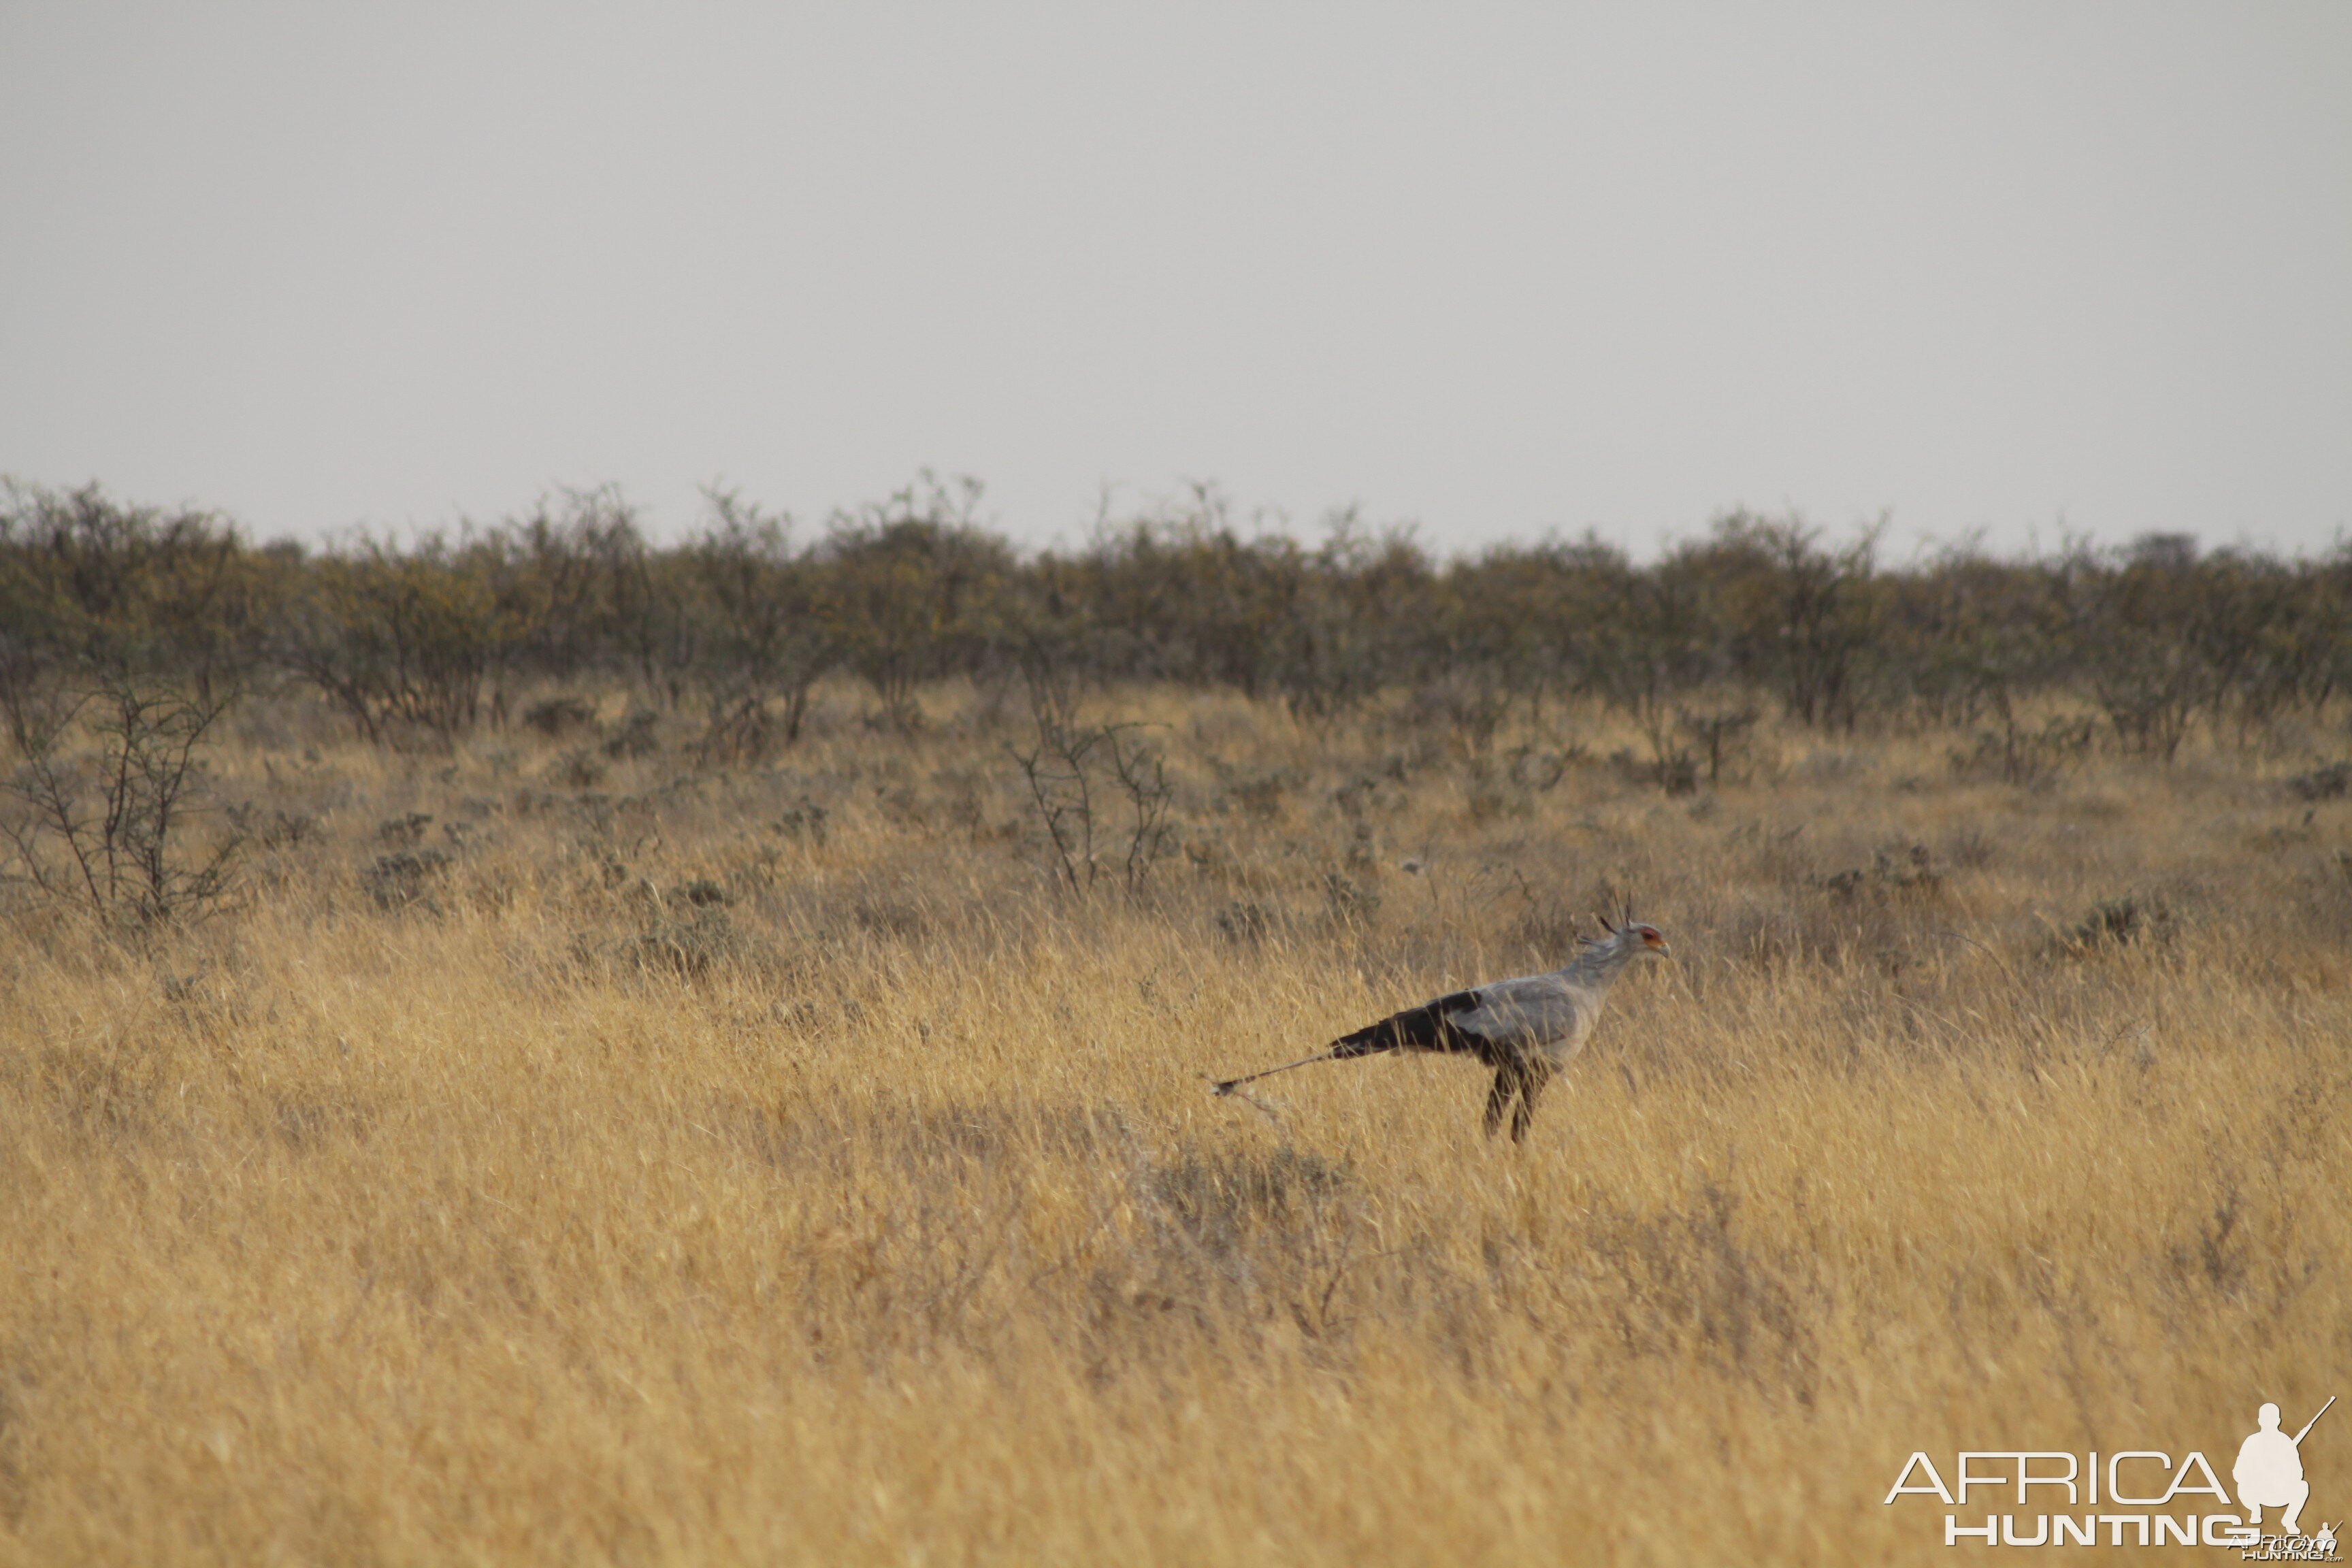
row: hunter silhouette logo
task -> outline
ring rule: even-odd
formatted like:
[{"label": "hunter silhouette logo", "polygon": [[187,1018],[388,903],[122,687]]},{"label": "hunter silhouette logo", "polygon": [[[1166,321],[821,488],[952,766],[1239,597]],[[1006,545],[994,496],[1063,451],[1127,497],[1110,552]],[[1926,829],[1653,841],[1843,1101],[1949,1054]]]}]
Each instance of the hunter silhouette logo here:
[{"label": "hunter silhouette logo", "polygon": [[2280,1431],[2280,1406],[2271,1403],[2261,1405],[2257,1416],[2259,1430],[2244,1438],[2232,1474],[2250,1525],[2260,1526],[2263,1508],[2275,1507],[2284,1510],[2279,1522],[2286,1535],[2301,1534],[2296,1517],[2308,1497],[2309,1487],[2304,1476],[2300,1449],[2301,1441],[2334,1401],[2334,1396],[2291,1439]]},{"label": "hunter silhouette logo", "polygon": [[[1943,1517],[1946,1546],[1979,1542],[1992,1546],[2092,1545],[2204,1545],[2234,1548],[2248,1561],[2338,1562],[2336,1526],[2323,1522],[2313,1535],[2302,1533],[2299,1516],[2312,1490],[2305,1472],[2305,1440],[2336,1400],[2332,1395],[2296,1432],[2285,1432],[2279,1405],[2264,1402],[2255,1414],[2256,1429],[2241,1442],[2231,1475],[2235,1502],[2202,1451],[2189,1451],[2176,1463],[2172,1454],[2151,1448],[2085,1453],[2020,1450],[1961,1450],[1956,1456],[1949,1486],[1926,1451],[1913,1453],[1884,1500],[1888,1506],[1911,1494],[1933,1496],[1953,1510]],[[1990,1488],[1994,1496],[1975,1502],[2011,1501],[2018,1513],[1982,1513],[1983,1523],[1966,1522],[1971,1490]],[[2276,1533],[2263,1532],[2264,1510],[2278,1510]],[[2035,1504],[2062,1506],[2067,1511],[2024,1513]]]}]

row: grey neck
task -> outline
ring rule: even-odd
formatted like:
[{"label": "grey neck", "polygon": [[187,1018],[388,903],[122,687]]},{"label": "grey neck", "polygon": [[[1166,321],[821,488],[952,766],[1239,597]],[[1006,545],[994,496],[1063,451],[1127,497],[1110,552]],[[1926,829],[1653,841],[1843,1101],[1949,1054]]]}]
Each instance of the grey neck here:
[{"label": "grey neck", "polygon": [[1604,986],[1613,980],[1634,956],[1636,951],[1629,935],[1621,931],[1584,948],[1579,956],[1559,972],[1569,978]]}]

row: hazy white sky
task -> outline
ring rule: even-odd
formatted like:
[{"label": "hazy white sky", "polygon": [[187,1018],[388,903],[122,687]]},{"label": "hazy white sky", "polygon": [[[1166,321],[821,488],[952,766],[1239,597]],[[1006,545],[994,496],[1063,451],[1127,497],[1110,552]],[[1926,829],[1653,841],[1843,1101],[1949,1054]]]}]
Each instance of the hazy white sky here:
[{"label": "hazy white sky", "polygon": [[223,508],[265,536],[502,516],[552,485],[618,481],[667,533],[694,519],[698,483],[721,478],[804,518],[889,491],[922,466],[982,477],[997,523],[1027,542],[1077,535],[1106,480],[1133,502],[1199,477],[1302,520],[1350,499],[1447,548],[1588,525],[1636,548],[1739,503],[1843,526],[1891,509],[1895,542],[1983,529],[1997,544],[2162,529],[2312,549],[2352,527],[2352,5],[1379,6],[205,5],[5,2],[0,25],[0,473]]}]

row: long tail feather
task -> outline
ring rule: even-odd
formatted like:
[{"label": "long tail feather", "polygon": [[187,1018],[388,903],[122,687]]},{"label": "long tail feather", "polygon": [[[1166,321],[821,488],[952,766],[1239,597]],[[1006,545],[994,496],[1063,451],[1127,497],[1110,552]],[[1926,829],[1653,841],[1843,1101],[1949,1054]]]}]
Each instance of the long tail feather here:
[{"label": "long tail feather", "polygon": [[1213,1093],[1218,1096],[1231,1095],[1241,1086],[1265,1077],[1322,1061],[1335,1059],[1336,1052],[1328,1049],[1323,1052],[1289,1063],[1213,1083]]}]

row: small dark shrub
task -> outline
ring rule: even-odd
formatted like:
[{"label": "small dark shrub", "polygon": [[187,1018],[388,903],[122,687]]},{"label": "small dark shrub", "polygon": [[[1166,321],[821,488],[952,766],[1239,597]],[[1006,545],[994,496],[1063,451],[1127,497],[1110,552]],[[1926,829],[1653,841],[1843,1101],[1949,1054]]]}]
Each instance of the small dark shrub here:
[{"label": "small dark shrub", "polygon": [[435,819],[430,814],[411,812],[404,816],[385,819],[378,825],[377,836],[384,843],[397,847],[413,847],[421,842],[425,830]]},{"label": "small dark shrub", "polygon": [[788,839],[804,839],[813,844],[822,845],[826,841],[828,813],[825,807],[804,795],[798,805],[782,814],[774,824],[776,830]]},{"label": "small dark shrub", "polygon": [[226,816],[238,833],[265,850],[274,850],[300,845],[314,837],[318,825],[315,818],[307,814],[273,808],[266,818],[248,802],[228,806]]},{"label": "small dark shrub", "polygon": [[554,777],[573,789],[589,790],[603,783],[606,774],[604,763],[594,752],[583,747],[566,752],[554,770]]},{"label": "small dark shrub", "polygon": [[2080,763],[2088,753],[2095,726],[2089,719],[2054,719],[2034,731],[2011,724],[2000,731],[1979,731],[1971,747],[1949,753],[1954,774],[1966,780],[1997,782],[2028,787],[2045,787]]},{"label": "small dark shrub", "polygon": [[1865,892],[1881,899],[1892,897],[1931,898],[1942,890],[1943,875],[1925,844],[1906,843],[1875,849],[1870,868],[1850,868],[1812,879],[1814,884],[1842,899],[1853,900]]},{"label": "small dark shrub", "polygon": [[1940,889],[1944,874],[1934,865],[1931,853],[1924,844],[1914,843],[1874,851],[1872,879],[1890,890],[1916,894],[1932,894]]},{"label": "small dark shrub", "polygon": [[2161,895],[2133,893],[2095,903],[2084,920],[2062,936],[2057,943],[2062,952],[2074,956],[2145,941],[2168,939],[2177,926],[2177,916]]},{"label": "small dark shrub", "polygon": [[1747,734],[1760,716],[1753,706],[1706,714],[1678,709],[1678,726],[1694,740],[1706,759],[1707,782],[1719,784],[1726,763],[1736,763],[1745,751]]},{"label": "small dark shrub", "polygon": [[558,739],[594,725],[594,715],[590,704],[576,697],[561,696],[531,704],[523,713],[522,721],[526,727],[551,739]]},{"label": "small dark shrub", "polygon": [[436,848],[405,849],[381,856],[361,875],[362,886],[380,909],[394,910],[428,901],[430,890],[446,877],[454,862],[450,854]]},{"label": "small dark shrub", "polygon": [[1696,794],[1699,784],[1699,763],[1695,753],[1668,743],[1653,758],[1642,758],[1628,748],[1611,753],[1608,762],[1622,778],[1630,784],[1660,787],[1668,797]]},{"label": "small dark shrub", "polygon": [[1139,893],[1159,862],[1175,850],[1174,785],[1167,776],[1164,746],[1146,738],[1150,726],[1135,722],[1080,723],[1074,717],[1071,689],[1047,673],[1034,673],[1029,681],[1035,744],[1028,751],[1006,747],[1025,783],[1038,820],[1055,853],[1060,879],[1072,890],[1093,887],[1118,838],[1126,840],[1119,864],[1129,897]]},{"label": "small dark shrub", "polygon": [[618,729],[604,743],[604,750],[606,756],[617,759],[637,758],[652,754],[660,749],[656,732],[658,715],[651,710],[640,708],[627,715]]},{"label": "small dark shrub", "polygon": [[140,929],[209,913],[227,896],[246,835],[236,821],[205,851],[191,846],[191,822],[213,807],[205,751],[229,701],[117,679],[83,692],[37,687],[20,679],[0,683],[0,718],[20,760],[13,773],[0,779],[0,838],[18,880],[54,900],[79,907],[109,924]]},{"label": "small dark shrub", "polygon": [[624,954],[641,970],[667,972],[688,979],[702,977],[714,968],[741,960],[748,952],[748,943],[722,906],[688,904],[689,912],[677,918],[659,918],[649,930],[625,945]]},{"label": "small dark shrub", "polygon": [[2284,780],[2286,789],[2302,801],[2312,802],[2342,798],[2352,793],[2352,762],[2339,761]]}]

